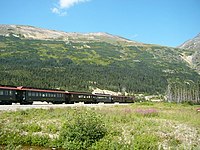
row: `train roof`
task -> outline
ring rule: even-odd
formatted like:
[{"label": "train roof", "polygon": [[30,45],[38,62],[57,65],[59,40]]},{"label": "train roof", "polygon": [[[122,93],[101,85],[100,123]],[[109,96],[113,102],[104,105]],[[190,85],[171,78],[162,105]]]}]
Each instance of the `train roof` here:
[{"label": "train roof", "polygon": [[60,93],[66,93],[64,90],[52,89],[36,88],[32,87],[28,87],[20,86],[21,87],[16,87],[20,90],[32,91],[37,92],[47,92]]},{"label": "train roof", "polygon": [[15,90],[17,90],[17,87],[16,86],[4,85],[0,85],[0,89]]},{"label": "train roof", "polygon": [[113,95],[107,94],[99,93],[95,93],[92,95],[99,96],[111,96]]},{"label": "train roof", "polygon": [[92,93],[88,92],[83,92],[71,91],[67,91],[68,94],[76,94],[89,95],[94,95]]},{"label": "train roof", "polygon": [[118,95],[111,95],[114,97],[132,97],[134,96],[130,96]]}]

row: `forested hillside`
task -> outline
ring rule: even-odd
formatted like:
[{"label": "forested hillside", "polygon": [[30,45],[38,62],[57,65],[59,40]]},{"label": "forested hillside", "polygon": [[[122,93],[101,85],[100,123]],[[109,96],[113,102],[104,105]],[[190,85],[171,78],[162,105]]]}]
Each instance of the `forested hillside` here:
[{"label": "forested hillside", "polygon": [[141,44],[132,42],[130,45],[124,38],[124,41],[120,43],[119,38],[115,41],[113,37],[107,37],[110,41],[105,40],[105,35],[100,38],[87,40],[87,35],[85,41],[76,39],[66,41],[62,39],[58,40],[49,39],[47,40],[26,38],[19,35],[9,34],[9,35],[0,35],[0,84],[13,85],[18,85],[38,87],[49,88],[59,88],[69,90],[90,91],[94,88],[108,89],[108,90],[132,93],[148,93],[150,94],[165,93],[166,91],[169,79],[190,80],[194,81],[194,82],[199,80],[199,75],[189,67],[187,63],[181,58],[182,49],[166,47],[155,45]]}]

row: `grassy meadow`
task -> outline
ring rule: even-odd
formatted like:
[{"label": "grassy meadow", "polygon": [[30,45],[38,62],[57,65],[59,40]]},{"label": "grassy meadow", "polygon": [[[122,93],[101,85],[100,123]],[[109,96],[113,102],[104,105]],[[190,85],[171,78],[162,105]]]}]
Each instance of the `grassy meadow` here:
[{"label": "grassy meadow", "polygon": [[10,150],[33,149],[47,150],[50,149],[70,149],[107,150],[143,150],[147,149],[154,150],[170,150],[176,149],[185,150],[192,149],[196,150],[200,149],[200,112],[196,111],[200,106],[196,105],[192,106],[187,104],[157,103],[144,102],[142,103],[136,103],[128,105],[118,105],[103,107],[68,107],[64,108],[34,109],[11,111],[0,111],[0,149]]}]

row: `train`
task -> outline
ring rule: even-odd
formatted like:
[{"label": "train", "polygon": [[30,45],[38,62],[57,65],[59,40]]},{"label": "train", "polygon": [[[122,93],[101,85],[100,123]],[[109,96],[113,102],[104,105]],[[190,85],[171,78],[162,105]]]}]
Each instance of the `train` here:
[{"label": "train", "polygon": [[29,105],[33,104],[33,102],[37,101],[50,103],[55,104],[64,104],[62,103],[69,104],[77,103],[81,102],[89,104],[94,103],[116,103],[114,102],[123,103],[134,103],[134,96],[123,96],[121,95],[119,96],[107,94],[97,93],[82,92],[72,91],[68,91],[57,89],[47,89],[30,87],[20,86],[16,86],[0,85],[0,105],[12,105],[12,103],[18,103],[22,105]]}]

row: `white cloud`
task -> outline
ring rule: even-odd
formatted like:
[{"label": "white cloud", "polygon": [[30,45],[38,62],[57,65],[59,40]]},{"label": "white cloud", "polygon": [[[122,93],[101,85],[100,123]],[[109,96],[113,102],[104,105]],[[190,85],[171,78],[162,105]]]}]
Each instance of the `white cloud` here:
[{"label": "white cloud", "polygon": [[59,9],[57,8],[53,8],[51,9],[53,13],[58,14],[60,13]]},{"label": "white cloud", "polygon": [[62,10],[62,9],[54,7],[54,8],[51,9],[52,13],[57,14],[60,16],[64,16],[68,13],[67,12]]},{"label": "white cloud", "polygon": [[76,4],[77,4],[90,1],[91,0],[59,0],[58,5],[58,6],[51,9],[52,13],[59,14],[57,15],[63,16],[67,14],[66,9],[67,9],[75,5]]},{"label": "white cloud", "polygon": [[61,8],[67,8],[71,7],[76,4],[89,1],[90,0],[59,0],[60,9]]}]

